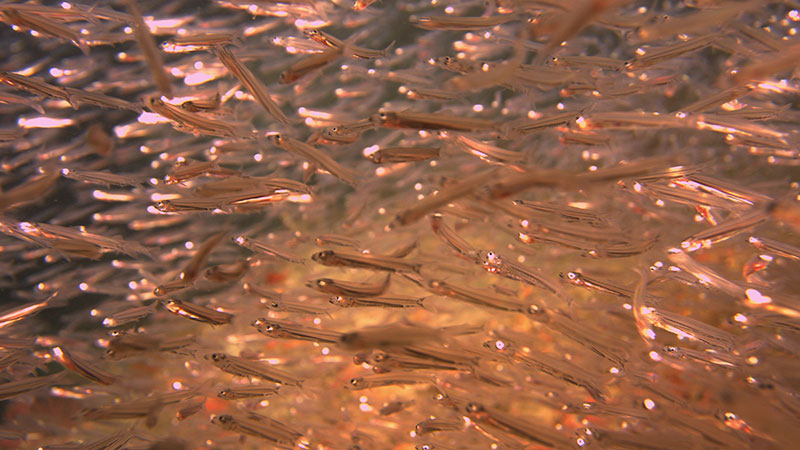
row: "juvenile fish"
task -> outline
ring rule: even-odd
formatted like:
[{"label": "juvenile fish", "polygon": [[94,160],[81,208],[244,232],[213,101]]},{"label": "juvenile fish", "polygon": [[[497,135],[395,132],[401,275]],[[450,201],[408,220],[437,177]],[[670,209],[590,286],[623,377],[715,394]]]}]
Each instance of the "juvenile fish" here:
[{"label": "juvenile fish", "polygon": [[374,270],[380,270],[394,272],[418,272],[422,264],[413,262],[400,258],[388,256],[342,250],[328,250],[316,253],[311,258],[318,263],[328,266],[360,268]]},{"label": "juvenile fish", "polygon": [[310,448],[310,444],[302,434],[273,419],[253,413],[249,413],[248,417],[236,415],[217,415],[212,418],[211,423],[219,426],[224,429],[229,431],[251,435],[261,438],[287,448],[298,448],[305,449]]},{"label": "juvenile fish", "polygon": [[258,378],[279,384],[301,387],[304,380],[295,377],[290,374],[274,368],[270,365],[222,353],[211,353],[204,356],[205,359],[221,370],[237,376],[249,378]]},{"label": "juvenile fish", "polygon": [[498,167],[464,177],[459,181],[453,184],[444,187],[435,195],[429,195],[421,200],[417,201],[410,207],[398,214],[392,224],[399,225],[409,225],[417,221],[429,213],[451,202],[468,195],[481,187],[492,179],[499,178],[502,173],[502,169]]},{"label": "juvenile fish", "polygon": [[444,223],[443,216],[440,214],[433,214],[430,218],[432,228],[435,234],[460,255],[470,260],[476,260],[478,257],[479,250],[470,244],[455,232],[451,227]]},{"label": "juvenile fish", "polygon": [[319,29],[307,29],[302,31],[305,36],[315,41],[328,47],[341,50],[351,54],[355,57],[361,59],[374,59],[386,56],[394,43],[390,44],[385,50],[375,50],[357,46],[351,44],[351,38],[343,41]]},{"label": "juvenile fish", "polygon": [[172,97],[172,87],[161,54],[151,33],[140,12],[135,0],[127,0],[126,5],[130,13],[134,27],[134,34],[141,50],[144,55],[146,63],[153,77],[156,86],[164,96]]},{"label": "juvenile fish", "polygon": [[311,73],[328,65],[344,54],[342,48],[330,48],[318,53],[312,54],[301,59],[290,66],[290,67],[280,74],[279,81],[282,84],[290,84]]},{"label": "juvenile fish", "polygon": [[370,119],[375,126],[380,126],[388,128],[435,130],[469,131],[491,131],[499,129],[498,123],[490,120],[465,117],[459,117],[442,114],[397,111],[395,112],[383,112],[373,115]]},{"label": "juvenile fish", "polygon": [[340,307],[370,307],[393,308],[425,307],[423,303],[426,299],[425,297],[421,298],[413,297],[375,297],[357,298],[351,297],[335,296],[330,299],[330,303]]},{"label": "juvenile fish", "polygon": [[360,390],[388,386],[400,386],[412,384],[429,383],[434,383],[435,379],[432,375],[411,371],[398,371],[381,374],[376,374],[356,377],[352,378],[345,387],[350,390]]},{"label": "juvenile fish", "polygon": [[94,184],[98,184],[108,186],[127,186],[136,187],[145,182],[144,178],[134,176],[115,174],[104,171],[90,171],[72,168],[62,168],[61,175],[67,178]]},{"label": "juvenile fish", "polygon": [[409,17],[409,22],[416,27],[428,30],[449,30],[472,31],[480,30],[504,24],[512,21],[519,20],[519,17],[513,14],[505,14],[501,15],[475,17],[453,16],[426,16],[422,17],[412,16]]},{"label": "juvenile fish", "polygon": [[29,377],[21,378],[5,383],[0,384],[0,400],[5,400],[13,397],[22,394],[36,390],[46,386],[50,386],[62,377],[61,373],[53,375],[36,377]]},{"label": "juvenile fish", "polygon": [[87,379],[105,385],[110,385],[116,382],[118,377],[97,367],[93,364],[81,358],[75,356],[61,347],[57,346],[52,348],[51,352],[57,361],[67,368]]},{"label": "juvenile fish", "polygon": [[217,397],[227,400],[237,400],[247,398],[263,398],[279,394],[279,387],[273,387],[254,384],[249,385],[239,386],[233,386],[220,390]]},{"label": "juvenile fish", "polygon": [[232,137],[246,139],[253,139],[253,134],[249,127],[203,116],[199,113],[190,112],[178,106],[167,103],[160,98],[156,97],[150,97],[144,102],[149,110],[162,116],[173,122],[176,129],[190,133],[196,133],[224,137]]},{"label": "juvenile fish", "polygon": [[440,154],[440,147],[387,147],[368,154],[366,157],[376,164],[391,163],[416,162],[439,158]]},{"label": "juvenile fish", "polygon": [[348,184],[355,186],[358,182],[355,173],[350,169],[343,167],[326,153],[310,145],[292,138],[278,134],[272,134],[266,137],[272,144],[288,152],[296,155],[314,164],[330,173]]},{"label": "juvenile fish", "polygon": [[776,240],[753,236],[749,236],[748,242],[756,248],[762,251],[773,253],[780,256],[790,258],[796,260],[800,260],[800,247],[795,246],[781,242]]},{"label": "juvenile fish", "polygon": [[307,286],[321,292],[338,296],[363,298],[364,297],[374,297],[382,295],[388,289],[390,282],[390,277],[389,274],[383,282],[373,283],[364,283],[352,282],[327,278],[312,280],[306,283]]},{"label": "juvenile fish", "polygon": [[256,253],[261,253],[280,259],[297,264],[305,264],[305,259],[279,251],[257,240],[243,236],[238,236],[233,238],[235,243]]},{"label": "juvenile fish", "polygon": [[181,317],[196,321],[213,325],[223,325],[228,323],[233,319],[233,314],[218,311],[213,309],[198,305],[192,303],[174,299],[169,299],[164,304],[165,308],[170,312]]},{"label": "juvenile fish", "polygon": [[339,344],[342,348],[350,350],[361,350],[375,348],[383,349],[441,342],[458,335],[476,333],[481,329],[467,326],[456,326],[441,328],[436,328],[399,322],[391,324],[364,328],[345,333],[340,337]]},{"label": "juvenile fish", "polygon": [[281,110],[277,103],[274,102],[267,91],[265,86],[226,46],[217,46],[211,47],[216,57],[223,63],[230,73],[234,75],[242,84],[256,99],[269,114],[283,124],[289,124],[289,119]]},{"label": "juvenile fish", "polygon": [[289,301],[282,298],[268,300],[264,303],[267,309],[277,311],[303,314],[322,315],[322,314],[330,316],[329,308],[304,302]]},{"label": "juvenile fish", "polygon": [[428,289],[433,293],[458,299],[480,306],[494,308],[502,311],[519,312],[524,312],[528,306],[511,298],[504,298],[491,291],[481,290],[466,287],[454,284],[441,280],[428,280]]},{"label": "juvenile fish", "polygon": [[333,344],[338,343],[341,338],[342,333],[330,330],[303,326],[298,324],[282,321],[272,320],[264,318],[260,318],[253,321],[251,324],[259,333],[269,337],[279,339],[302,340],[320,343],[329,343]]}]

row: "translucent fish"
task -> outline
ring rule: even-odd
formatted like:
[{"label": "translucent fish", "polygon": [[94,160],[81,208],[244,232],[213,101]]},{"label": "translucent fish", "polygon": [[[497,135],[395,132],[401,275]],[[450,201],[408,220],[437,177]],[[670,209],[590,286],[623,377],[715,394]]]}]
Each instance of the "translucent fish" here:
[{"label": "translucent fish", "polygon": [[513,298],[506,298],[498,295],[492,291],[480,290],[447,282],[442,280],[428,280],[428,286],[431,292],[439,295],[443,295],[472,303],[479,306],[492,308],[504,311],[519,312],[526,311],[527,305]]},{"label": "translucent fish", "polygon": [[213,136],[228,137],[233,137],[245,139],[252,139],[253,136],[248,126],[239,124],[226,122],[219,119],[215,119],[201,115],[200,113],[190,112],[178,106],[172,105],[156,97],[149,97],[145,102],[146,107],[155,113],[159,114],[173,122],[178,130],[194,133],[205,134]]},{"label": "translucent fish", "polygon": [[368,297],[362,298],[337,296],[330,299],[330,303],[342,307],[369,307],[396,308],[425,307],[424,302],[427,298],[423,297]]},{"label": "translucent fish", "polygon": [[376,114],[371,117],[372,123],[378,126],[390,128],[407,128],[429,130],[477,131],[488,131],[497,130],[499,127],[497,123],[491,120],[466,117],[459,117],[442,114],[437,114],[403,111],[396,111],[392,112],[381,112]]},{"label": "translucent fish", "polygon": [[393,223],[400,225],[409,225],[419,220],[423,217],[448,203],[470,194],[479,188],[484,184],[499,176],[501,172],[500,168],[495,168],[470,175],[455,183],[445,187],[438,191],[437,195],[430,195],[416,202],[410,207],[398,214]]},{"label": "translucent fish", "polygon": [[327,66],[344,54],[342,48],[330,48],[321,52],[312,54],[301,59],[293,64],[280,74],[279,82],[282,84],[290,84],[306,76]]},{"label": "translucent fish", "polygon": [[320,264],[328,266],[357,268],[395,272],[418,272],[422,264],[418,262],[410,261],[405,259],[369,253],[356,252],[344,250],[327,250],[313,254],[311,259]]},{"label": "translucent fish", "polygon": [[115,327],[139,320],[149,315],[154,312],[157,302],[154,302],[149,305],[140,306],[123,310],[109,315],[105,317],[102,323],[104,327]]},{"label": "translucent fish", "polygon": [[373,162],[377,164],[392,163],[414,162],[423,161],[439,158],[440,154],[440,147],[388,147],[381,148],[374,152],[370,153],[367,157]]},{"label": "translucent fish", "polygon": [[156,86],[162,94],[171,97],[172,95],[172,86],[159,49],[156,44],[155,40],[143,18],[134,0],[127,0],[126,5],[132,18],[133,28],[134,34],[150,71]]},{"label": "translucent fish", "polygon": [[391,386],[399,386],[412,384],[429,383],[434,383],[435,379],[431,375],[414,371],[398,371],[382,374],[377,374],[354,377],[344,386],[350,390],[357,390],[370,389],[378,387]]},{"label": "translucent fish", "polygon": [[432,228],[435,234],[447,244],[452,249],[469,260],[477,260],[479,250],[474,247],[456,233],[454,229],[453,229],[445,223],[441,214],[435,214],[430,217]]},{"label": "translucent fish", "polygon": [[47,97],[64,100],[70,103],[70,96],[68,92],[65,88],[47,83],[35,77],[31,77],[11,72],[0,72],[0,80],[4,83],[13,87],[35,94]]},{"label": "translucent fish", "polygon": [[238,172],[220,167],[216,162],[210,161],[187,161],[175,165],[166,176],[165,179],[168,184],[181,183],[190,179],[206,175],[215,175],[219,176],[234,175]]},{"label": "translucent fish", "polygon": [[255,328],[259,333],[269,337],[278,339],[301,340],[309,341],[319,343],[338,343],[342,335],[340,332],[318,328],[305,326],[294,323],[263,318],[259,318],[251,322],[251,326]]},{"label": "translucent fish", "polygon": [[574,445],[572,439],[550,428],[537,424],[535,420],[526,419],[476,402],[471,402],[466,405],[464,413],[474,422],[496,428],[534,443],[550,447],[562,448]]},{"label": "translucent fish", "polygon": [[62,347],[56,346],[50,350],[57,361],[67,368],[87,379],[101,384],[108,385],[114,384],[118,380],[118,376],[101,369],[90,362],[69,352]]},{"label": "translucent fish", "polygon": [[310,448],[310,442],[299,432],[294,430],[280,422],[251,412],[248,416],[234,415],[219,415],[213,416],[211,423],[219,426],[226,430],[255,436],[277,444],[291,448],[295,448],[306,449]]},{"label": "translucent fish", "polygon": [[237,376],[249,378],[257,378],[283,385],[302,386],[303,380],[299,379],[288,373],[275,368],[268,364],[263,363],[221,353],[212,353],[204,355],[204,359],[210,362],[219,369]]},{"label": "translucent fish", "polygon": [[290,153],[292,153],[314,164],[330,173],[350,185],[355,185],[358,183],[356,175],[352,170],[344,167],[326,153],[310,145],[287,136],[276,134],[271,134],[267,138],[272,144]]},{"label": "translucent fish", "polygon": [[254,252],[260,253],[279,259],[297,264],[305,264],[305,260],[303,258],[288,254],[282,251],[280,251],[257,240],[243,236],[238,236],[233,238],[234,242],[243,247]]},{"label": "translucent fish", "polygon": [[395,43],[390,44],[385,50],[375,50],[362,47],[356,46],[351,43],[351,37],[343,41],[319,29],[312,28],[303,31],[305,36],[328,47],[332,48],[341,49],[357,58],[364,59],[374,59],[383,57],[387,55],[389,50]]},{"label": "translucent fish", "polygon": [[73,168],[65,168],[61,170],[61,175],[67,178],[94,184],[98,184],[108,186],[140,186],[145,180],[137,176],[132,176],[116,174],[104,171],[90,171]]},{"label": "translucent fish", "polygon": [[307,286],[324,293],[332,294],[337,296],[362,298],[367,297],[375,297],[384,294],[388,288],[390,283],[390,277],[388,274],[383,282],[371,283],[363,283],[323,278],[312,280],[306,283]]},{"label": "translucent fish", "polygon": [[0,384],[0,400],[4,400],[51,385],[63,377],[61,373],[53,375],[32,377],[25,377]]},{"label": "translucent fish", "polygon": [[385,348],[402,347],[419,344],[427,344],[444,341],[451,337],[463,334],[471,334],[477,332],[477,328],[462,326],[457,326],[442,328],[436,328],[419,325],[413,325],[401,322],[392,324],[363,328],[345,333],[340,337],[339,344],[342,348],[353,350],[360,350],[374,348]]},{"label": "translucent fish", "polygon": [[234,386],[228,387],[219,391],[218,397],[227,400],[236,400],[248,398],[261,398],[273,396],[279,393],[279,387],[258,385],[259,384],[250,384],[252,385]]},{"label": "translucent fish", "polygon": [[800,260],[800,247],[795,246],[775,240],[761,237],[750,236],[747,241],[756,248],[762,251],[776,254],[780,256],[790,258],[796,260]]},{"label": "translucent fish", "polygon": [[428,30],[448,30],[475,31],[500,25],[520,19],[511,13],[502,15],[475,17],[453,16],[424,16],[420,17],[414,16],[409,16],[409,22],[416,27]]},{"label": "translucent fish", "polygon": [[346,236],[330,234],[325,234],[319,235],[315,238],[315,243],[319,246],[323,247],[328,246],[337,246],[350,247],[356,249],[356,250],[361,249],[361,245],[354,239]]},{"label": "translucent fish", "polygon": [[223,64],[242,84],[256,99],[266,111],[271,116],[283,124],[288,124],[290,119],[282,112],[279,106],[271,97],[263,83],[238,59],[228,47],[217,45],[212,48],[214,53]]},{"label": "translucent fish", "polygon": [[164,304],[166,309],[176,315],[192,320],[213,325],[223,325],[228,323],[233,319],[233,314],[223,312],[188,302],[174,299],[169,299]]}]

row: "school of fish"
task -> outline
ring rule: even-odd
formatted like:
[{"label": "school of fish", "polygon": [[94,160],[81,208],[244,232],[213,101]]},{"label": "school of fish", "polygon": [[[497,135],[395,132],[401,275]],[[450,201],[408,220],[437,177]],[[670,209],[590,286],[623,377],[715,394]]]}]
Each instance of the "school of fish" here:
[{"label": "school of fish", "polygon": [[440,450],[797,448],[800,436],[800,3],[795,0],[405,0],[1,1],[0,16],[0,448],[59,450],[321,449]]}]

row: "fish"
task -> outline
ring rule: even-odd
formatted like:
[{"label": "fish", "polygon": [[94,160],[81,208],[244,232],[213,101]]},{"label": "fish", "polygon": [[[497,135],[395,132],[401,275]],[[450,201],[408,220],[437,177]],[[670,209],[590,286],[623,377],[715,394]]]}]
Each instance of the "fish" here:
[{"label": "fish", "polygon": [[425,308],[424,302],[427,297],[370,297],[360,298],[354,297],[334,296],[329,301],[330,303],[340,307],[369,307],[392,308],[400,308],[421,307]]},{"label": "fish", "polygon": [[312,255],[311,259],[318,263],[326,266],[359,268],[373,270],[379,270],[393,272],[418,272],[423,264],[395,257],[343,250],[326,250]]},{"label": "fish", "polygon": [[257,378],[278,384],[291,386],[302,387],[303,380],[281,370],[271,367],[271,365],[234,356],[223,353],[210,353],[203,356],[208,361],[221,370],[237,376],[249,378]]},{"label": "fish", "polygon": [[232,239],[235,243],[254,252],[264,254],[274,258],[297,264],[305,264],[305,260],[303,258],[285,253],[265,244],[262,242],[255,239],[244,236],[237,236]]},{"label": "fish", "polygon": [[23,377],[0,384],[0,400],[4,400],[26,393],[34,391],[43,387],[50,386],[62,378],[63,374],[59,373],[51,375],[30,377]]},{"label": "fish", "polygon": [[340,57],[344,55],[343,48],[329,48],[317,53],[306,56],[293,64],[279,75],[279,82],[282,84],[291,84],[308,75],[327,66]]},{"label": "fish", "polygon": [[259,318],[250,323],[259,333],[272,338],[296,340],[304,340],[319,343],[326,343],[333,344],[338,343],[342,335],[340,332],[318,328],[308,327],[293,323],[264,318]]},{"label": "fish", "polygon": [[498,129],[499,125],[495,122],[490,120],[466,117],[459,117],[443,114],[438,114],[404,111],[387,111],[385,112],[380,112],[370,117],[371,122],[377,126],[389,128],[433,130],[441,130],[462,131],[466,132],[475,131],[492,131]]},{"label": "fish", "polygon": [[348,390],[353,390],[353,391],[376,388],[376,387],[393,386],[426,383],[434,383],[435,379],[430,375],[413,371],[398,371],[382,374],[375,374],[355,377],[351,378],[345,386]]},{"label": "fish", "polygon": [[321,292],[337,296],[362,298],[369,297],[376,297],[385,293],[389,286],[390,282],[390,277],[388,274],[384,281],[375,283],[365,283],[353,282],[328,278],[323,278],[312,280],[306,283],[307,286]]},{"label": "fish", "polygon": [[477,333],[479,328],[464,326],[454,326],[442,328],[436,328],[418,325],[414,325],[402,322],[397,322],[386,325],[363,328],[341,334],[338,344],[342,348],[350,350],[361,350],[373,348],[387,349],[434,342],[442,342],[456,335]]},{"label": "fish", "polygon": [[148,97],[145,101],[145,105],[149,110],[162,116],[172,121],[176,129],[190,133],[204,134],[212,136],[240,138],[241,139],[253,139],[253,134],[248,126],[229,122],[204,116],[200,113],[190,112],[178,106],[170,104],[158,97]]},{"label": "fish", "polygon": [[341,165],[329,155],[318,149],[310,145],[287,136],[279,134],[272,134],[266,137],[270,143],[288,152],[296,155],[316,165],[320,168],[327,171],[336,177],[348,184],[354,186],[358,184],[356,174],[352,170]]},{"label": "fish", "polygon": [[113,384],[118,380],[118,376],[110,373],[96,366],[92,363],[76,356],[60,346],[55,346],[50,350],[54,357],[60,364],[85,378],[100,384],[107,385]]},{"label": "fish", "polygon": [[339,49],[359,59],[374,59],[381,58],[388,55],[389,50],[394,46],[394,41],[386,48],[382,50],[375,50],[353,45],[352,41],[352,37],[344,41],[337,38],[332,35],[317,28],[303,29],[303,34],[310,39],[331,48]]},{"label": "fish", "polygon": [[443,280],[437,280],[433,279],[427,281],[428,289],[434,294],[447,296],[468,302],[479,306],[492,308],[503,311],[516,312],[524,312],[528,306],[524,303],[512,298],[506,298],[491,291],[475,289],[447,282]]},{"label": "fish", "polygon": [[210,422],[226,430],[255,436],[288,448],[296,448],[305,449],[310,448],[310,443],[306,437],[301,433],[276,420],[251,412],[247,416],[223,414],[213,416]]},{"label": "fish", "polygon": [[424,161],[439,158],[440,154],[440,147],[386,147],[377,150],[368,154],[367,158],[375,164],[415,162]]},{"label": "fish", "polygon": [[156,86],[162,94],[168,97],[172,96],[173,89],[160,52],[152,35],[140,12],[135,0],[127,0],[125,4],[129,12],[132,19],[133,29],[135,37],[142,52],[146,63],[150,71]]},{"label": "fish", "polygon": [[409,21],[413,26],[428,30],[446,30],[475,31],[493,27],[505,24],[509,22],[519,20],[519,17],[513,14],[504,14],[502,15],[475,17],[455,16],[410,16]]},{"label": "fish", "polygon": [[227,400],[237,400],[247,398],[263,398],[278,395],[280,387],[257,385],[259,384],[250,384],[252,385],[234,386],[225,388],[219,391],[218,397]]},{"label": "fish", "polygon": [[222,325],[230,323],[234,316],[231,314],[191,303],[175,299],[169,299],[164,304],[166,309],[176,315],[196,321],[213,325]]},{"label": "fish", "polygon": [[232,75],[236,77],[249,92],[254,96],[256,100],[265,110],[269,114],[280,123],[285,124],[289,124],[290,120],[282,111],[280,107],[271,97],[263,83],[239,60],[227,46],[221,45],[212,46],[213,53]]}]

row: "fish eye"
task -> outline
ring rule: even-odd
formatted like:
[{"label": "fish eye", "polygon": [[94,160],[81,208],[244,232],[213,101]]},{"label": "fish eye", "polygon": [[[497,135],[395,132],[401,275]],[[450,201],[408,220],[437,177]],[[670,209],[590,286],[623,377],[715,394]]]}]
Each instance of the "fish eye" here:
[{"label": "fish eye", "polygon": [[469,413],[475,413],[479,412],[483,410],[482,406],[476,403],[470,402],[466,407],[466,411]]},{"label": "fish eye", "polygon": [[355,377],[351,379],[350,379],[349,383],[353,386],[358,386],[363,380],[363,378],[361,377]]},{"label": "fish eye", "polygon": [[382,362],[389,358],[389,356],[385,353],[381,352],[377,352],[374,356],[374,360],[377,362]]},{"label": "fish eye", "polygon": [[274,308],[278,308],[280,306],[277,302],[273,301],[271,302],[270,303],[270,307]]}]

